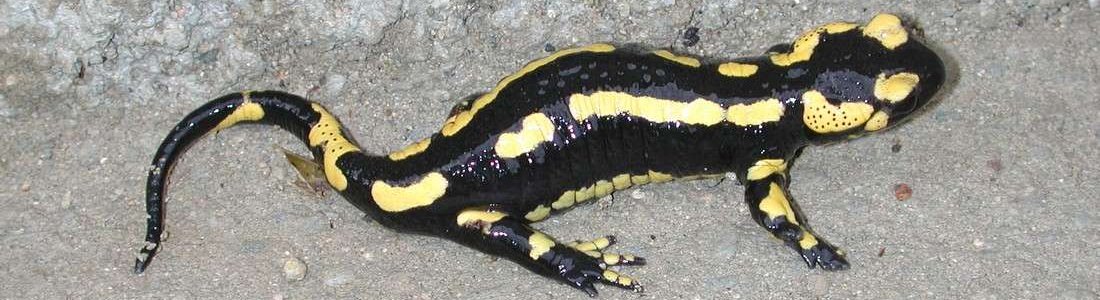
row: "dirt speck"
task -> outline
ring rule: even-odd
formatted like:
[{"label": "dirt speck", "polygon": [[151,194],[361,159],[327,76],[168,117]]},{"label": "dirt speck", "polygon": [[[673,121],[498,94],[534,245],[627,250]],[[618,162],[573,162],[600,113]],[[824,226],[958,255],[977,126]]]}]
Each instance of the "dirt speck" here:
[{"label": "dirt speck", "polygon": [[894,193],[896,200],[901,201],[905,201],[912,197],[913,191],[909,185],[904,183],[901,183],[894,186]]}]

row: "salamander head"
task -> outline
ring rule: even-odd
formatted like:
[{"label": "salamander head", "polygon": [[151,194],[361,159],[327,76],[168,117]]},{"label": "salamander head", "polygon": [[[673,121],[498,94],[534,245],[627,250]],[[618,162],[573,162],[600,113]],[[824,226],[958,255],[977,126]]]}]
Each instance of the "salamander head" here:
[{"label": "salamander head", "polygon": [[867,133],[876,132],[898,123],[929,102],[944,82],[945,66],[938,55],[911,35],[909,29],[903,26],[899,18],[888,14],[880,14],[862,26],[844,23],[828,24],[803,35],[794,45],[790,53],[772,54],[772,60],[778,65],[798,52],[802,43],[811,43],[810,56],[804,60],[792,62],[790,68],[803,68],[813,81],[801,95],[802,117],[808,137],[812,142],[822,143],[861,136]]}]

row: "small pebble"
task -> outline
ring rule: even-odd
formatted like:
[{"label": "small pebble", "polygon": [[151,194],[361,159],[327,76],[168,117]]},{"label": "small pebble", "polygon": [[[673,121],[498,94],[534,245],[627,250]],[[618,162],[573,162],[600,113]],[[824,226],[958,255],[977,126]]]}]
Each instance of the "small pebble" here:
[{"label": "small pebble", "polygon": [[19,188],[20,191],[23,192],[28,192],[30,189],[30,184],[28,183],[22,183]]},{"label": "small pebble", "polygon": [[894,190],[895,196],[898,201],[904,201],[908,199],[912,196],[913,191],[906,183],[902,183],[894,186]]},{"label": "small pebble", "polygon": [[631,190],[630,196],[632,199],[639,200],[646,198],[647,196],[646,192],[640,189],[636,189],[632,191]]},{"label": "small pebble", "polygon": [[987,166],[994,172],[1000,172],[1003,168],[1003,164],[1001,160],[999,159],[993,159],[988,161],[987,162]]},{"label": "small pebble", "polygon": [[307,267],[305,263],[298,259],[293,257],[286,260],[285,264],[283,269],[286,280],[293,282],[303,280],[307,271]]},{"label": "small pebble", "polygon": [[60,204],[61,208],[64,209],[69,209],[72,205],[72,193],[71,191],[67,191],[64,195]]}]

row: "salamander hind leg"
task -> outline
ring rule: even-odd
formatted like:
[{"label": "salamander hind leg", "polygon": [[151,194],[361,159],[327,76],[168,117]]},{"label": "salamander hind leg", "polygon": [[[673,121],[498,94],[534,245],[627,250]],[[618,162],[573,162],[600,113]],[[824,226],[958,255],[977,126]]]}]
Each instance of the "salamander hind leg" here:
[{"label": "salamander hind leg", "polygon": [[591,297],[598,294],[594,284],[598,282],[640,292],[644,289],[637,280],[608,268],[619,265],[641,265],[646,261],[642,258],[632,255],[605,252],[606,248],[614,243],[614,237],[603,237],[588,241],[578,241],[566,244],[559,242],[545,233],[532,228],[522,220],[509,216],[505,213],[478,208],[464,210],[456,215],[457,229],[450,238],[487,253],[506,257],[535,272],[558,280],[583,291]]},{"label": "salamander hind leg", "polygon": [[813,233],[810,229],[803,225],[803,218],[799,216],[787,191],[787,183],[786,162],[780,159],[763,159],[758,161],[746,171],[745,200],[749,206],[753,219],[776,237],[800,254],[810,268],[817,267],[827,270],[840,270],[847,269],[849,265],[842,252],[835,247]]}]

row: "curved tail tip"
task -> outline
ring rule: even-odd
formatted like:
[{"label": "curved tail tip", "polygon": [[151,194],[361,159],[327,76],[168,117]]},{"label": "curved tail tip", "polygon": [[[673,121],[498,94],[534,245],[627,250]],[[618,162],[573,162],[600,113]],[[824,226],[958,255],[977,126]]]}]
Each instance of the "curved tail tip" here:
[{"label": "curved tail tip", "polygon": [[139,255],[135,261],[134,272],[135,274],[139,274],[143,273],[148,266],[159,249],[159,243],[151,242],[147,242],[145,246],[139,251]]}]

